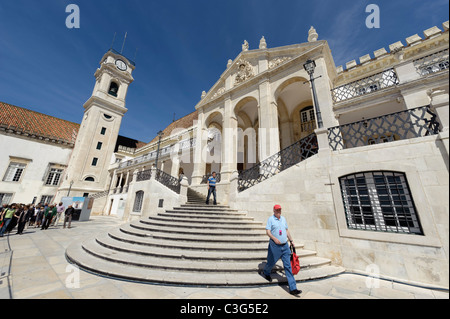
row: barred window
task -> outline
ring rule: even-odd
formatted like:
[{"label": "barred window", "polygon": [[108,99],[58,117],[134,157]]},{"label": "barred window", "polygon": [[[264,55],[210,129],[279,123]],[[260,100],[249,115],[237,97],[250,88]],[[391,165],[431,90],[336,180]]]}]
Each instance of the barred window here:
[{"label": "barred window", "polygon": [[26,164],[20,163],[11,162],[9,165],[7,170],[4,176],[3,181],[13,182],[17,182],[19,181],[26,166]]},{"label": "barred window", "polygon": [[133,208],[133,212],[141,212],[143,201],[144,196],[144,192],[143,191],[139,191],[135,193],[137,194],[136,195],[135,200]]},{"label": "barred window", "polygon": [[60,181],[63,170],[61,169],[52,168],[49,173],[47,177],[45,185],[56,186],[58,186]]},{"label": "barred window", "polygon": [[345,209],[347,224],[350,229],[378,231],[423,235],[420,223],[406,178],[405,174],[397,172],[381,171],[375,171],[373,172],[365,172],[348,175],[340,178],[340,185]]}]

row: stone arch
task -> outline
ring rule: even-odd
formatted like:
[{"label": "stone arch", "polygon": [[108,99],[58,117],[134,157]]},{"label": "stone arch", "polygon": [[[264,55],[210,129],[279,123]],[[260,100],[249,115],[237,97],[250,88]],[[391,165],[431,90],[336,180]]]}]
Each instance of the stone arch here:
[{"label": "stone arch", "polygon": [[304,78],[300,76],[294,76],[287,79],[280,84],[276,89],[273,96],[274,100],[277,105],[279,123],[280,143],[280,147],[284,148],[294,143],[299,140],[301,136],[300,131],[300,115],[297,115],[300,106],[306,106],[305,104],[311,105],[312,95],[308,81]]}]

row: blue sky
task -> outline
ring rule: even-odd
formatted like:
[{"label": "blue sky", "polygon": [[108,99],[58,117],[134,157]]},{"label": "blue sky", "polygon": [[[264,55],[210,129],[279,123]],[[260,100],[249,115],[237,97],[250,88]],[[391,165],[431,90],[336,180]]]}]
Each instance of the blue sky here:
[{"label": "blue sky", "polygon": [[[305,42],[311,24],[315,27],[321,40],[328,40],[337,67],[367,54],[398,41],[417,33],[423,37],[422,31],[436,25],[442,29],[442,22],[448,21],[449,0],[371,0],[367,1],[347,0],[338,1],[324,0],[307,1],[293,0],[115,0],[39,0],[0,0],[0,101],[5,102],[75,122],[81,123],[84,104],[91,94],[95,83],[94,74],[104,53],[110,48],[115,31],[117,35],[114,48],[120,51],[125,32],[129,32],[123,53],[133,60],[137,48],[135,81],[129,88],[127,99],[128,112],[123,119],[120,134],[148,142],[162,129],[172,122],[174,114],[177,119],[194,111],[202,92],[210,89],[226,68],[228,59],[233,59],[240,53],[242,41],[247,40],[251,49],[258,49],[260,37],[265,36],[269,48]],[[64,23],[68,14],[64,11],[71,2],[80,7],[80,29],[68,29]],[[368,29],[364,23],[368,14],[364,9],[372,3],[380,7],[380,29]]]}]

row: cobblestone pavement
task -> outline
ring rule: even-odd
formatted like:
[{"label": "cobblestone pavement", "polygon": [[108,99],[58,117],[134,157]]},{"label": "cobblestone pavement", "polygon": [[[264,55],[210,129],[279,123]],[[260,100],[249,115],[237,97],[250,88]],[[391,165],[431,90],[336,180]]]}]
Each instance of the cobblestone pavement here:
[{"label": "cobblestone pavement", "polygon": [[215,288],[168,286],[137,283],[101,277],[78,269],[65,259],[65,249],[71,242],[83,240],[89,236],[119,225],[124,222],[114,217],[100,216],[92,216],[89,222],[72,222],[72,229],[64,229],[60,226],[42,230],[32,227],[25,230],[23,235],[16,235],[14,229],[11,234],[0,239],[0,299],[7,299],[46,299],[50,298],[65,299],[96,299],[100,298],[117,299],[262,299],[400,299],[449,299],[448,291],[433,290],[379,279],[375,288],[369,288],[366,283],[369,278],[359,275],[345,273],[331,278],[298,283],[298,287],[304,292],[298,297],[291,296],[287,291],[287,287],[278,285],[259,287],[233,288]]}]

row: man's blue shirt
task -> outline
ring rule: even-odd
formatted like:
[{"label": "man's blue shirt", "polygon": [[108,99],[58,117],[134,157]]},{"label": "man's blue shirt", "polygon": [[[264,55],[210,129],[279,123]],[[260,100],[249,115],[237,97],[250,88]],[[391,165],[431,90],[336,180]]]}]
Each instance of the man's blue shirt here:
[{"label": "man's blue shirt", "polygon": [[216,184],[216,178],[215,178],[211,176],[210,178],[209,176],[208,183],[209,181],[209,186],[214,186],[215,188]]},{"label": "man's blue shirt", "polygon": [[275,236],[281,243],[281,244],[285,244],[287,241],[287,232],[288,226],[286,220],[283,216],[280,216],[280,219],[276,218],[274,214],[267,220],[266,230],[270,230],[270,231],[274,237]]}]

